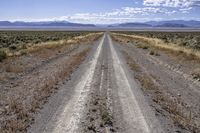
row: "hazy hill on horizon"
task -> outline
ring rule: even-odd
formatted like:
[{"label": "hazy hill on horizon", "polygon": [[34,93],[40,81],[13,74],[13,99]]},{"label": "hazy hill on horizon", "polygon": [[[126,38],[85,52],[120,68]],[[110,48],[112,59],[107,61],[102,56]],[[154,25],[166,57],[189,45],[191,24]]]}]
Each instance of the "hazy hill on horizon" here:
[{"label": "hazy hill on horizon", "polygon": [[189,27],[193,28],[197,27],[200,28],[200,21],[192,20],[187,21],[183,20],[171,20],[167,21],[156,21],[138,22],[132,22],[113,24],[89,24],[76,23],[65,21],[45,21],[31,22],[17,21],[13,22],[7,21],[0,21],[0,26],[3,27],[102,27],[102,25],[104,26],[103,27],[117,28],[118,27],[126,28],[131,27],[135,28],[136,27],[175,27],[180,28]]},{"label": "hazy hill on horizon", "polygon": [[191,21],[179,20],[172,20],[168,21],[150,21],[144,22],[138,23],[140,22],[134,23],[136,22],[129,23],[131,22],[127,23],[124,23],[112,25],[109,26],[112,27],[176,27],[180,28],[183,27],[181,28],[186,27],[200,27],[200,21],[190,20]]},{"label": "hazy hill on horizon", "polygon": [[14,26],[29,26],[27,27],[31,26],[29,27],[40,26],[48,26],[46,27],[50,26],[49,27],[55,26],[59,26],[74,27],[95,27],[95,25],[93,24],[85,24],[77,23],[73,23],[66,21],[48,21],[34,22],[30,22],[18,21],[14,22],[6,21],[0,21],[0,26],[7,26],[5,27]]}]

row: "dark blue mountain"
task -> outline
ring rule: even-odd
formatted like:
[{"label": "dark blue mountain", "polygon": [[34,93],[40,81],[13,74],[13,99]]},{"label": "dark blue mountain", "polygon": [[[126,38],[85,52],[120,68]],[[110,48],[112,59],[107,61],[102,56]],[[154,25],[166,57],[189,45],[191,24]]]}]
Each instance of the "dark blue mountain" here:
[{"label": "dark blue mountain", "polygon": [[3,25],[7,26],[11,26],[13,24],[11,22],[7,21],[0,21],[0,25],[5,26]]},{"label": "dark blue mountain", "polygon": [[105,25],[100,25],[88,24],[74,23],[66,21],[51,21],[33,22],[28,22],[18,21],[14,22],[6,21],[0,21],[0,27],[103,27],[118,28],[116,27],[127,28],[131,27],[135,28],[139,27],[140,28],[145,27],[143,28],[154,27],[179,27],[177,28],[184,27],[191,27],[196,28],[196,27],[200,28],[200,21],[190,20],[191,21],[179,20],[171,20],[167,21],[157,21],[139,22],[133,22],[117,24]]},{"label": "dark blue mountain", "polygon": [[173,23],[175,27],[177,25],[179,28],[182,24],[182,26],[189,27],[200,27],[200,21],[191,20],[187,21],[183,20],[170,20],[168,21],[150,21],[145,23],[148,24],[149,24],[153,26],[159,26],[157,25],[163,26],[161,25],[165,26],[164,25],[168,26],[166,25],[173,26]]},{"label": "dark blue mountain", "polygon": [[110,27],[152,27],[152,25],[144,23],[138,23],[132,22],[134,23],[126,23],[111,25],[108,26]]},{"label": "dark blue mountain", "polygon": [[171,23],[164,23],[164,24],[153,26],[156,27],[171,27],[180,28],[189,27],[191,26],[187,26],[183,24]]},{"label": "dark blue mountain", "polygon": [[28,22],[18,21],[14,22],[4,21],[0,21],[0,26],[10,27],[9,26],[15,27],[19,26],[26,27],[43,27],[41,26],[50,27],[61,27],[59,26],[66,27],[95,27],[95,25],[93,24],[87,24],[73,23],[65,21],[54,21],[38,22]]},{"label": "dark blue mountain", "polygon": [[132,22],[126,23],[116,24],[108,25],[108,27],[117,27],[126,28],[131,27],[129,28],[133,27],[132,28],[140,27],[138,28],[145,27],[143,28],[147,27],[151,28],[152,27],[164,27],[168,28],[166,27],[177,28],[184,28],[188,27],[195,28],[197,27],[200,28],[200,21],[190,20],[191,21],[179,20],[171,20],[169,21],[150,21],[141,23],[139,22]]}]

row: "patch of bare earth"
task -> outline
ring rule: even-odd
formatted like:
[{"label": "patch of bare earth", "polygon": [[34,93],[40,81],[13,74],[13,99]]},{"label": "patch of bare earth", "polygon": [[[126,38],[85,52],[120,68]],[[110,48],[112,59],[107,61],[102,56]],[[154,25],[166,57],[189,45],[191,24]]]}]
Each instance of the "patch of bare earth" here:
[{"label": "patch of bare earth", "polygon": [[168,117],[173,120],[174,124],[179,128],[181,128],[176,131],[180,131],[183,129],[190,130],[188,131],[195,132],[199,132],[199,124],[198,126],[197,121],[194,117],[195,115],[182,100],[181,97],[174,97],[172,94],[162,91],[166,88],[162,88],[162,87],[153,77],[143,70],[141,66],[129,55],[125,52],[123,53],[125,54],[127,61],[127,63],[134,72],[134,74],[135,78],[139,81],[142,87],[142,89],[146,95],[150,96],[152,102],[157,103],[152,105],[155,109],[156,112],[160,113],[166,117]]},{"label": "patch of bare earth", "polygon": [[0,99],[0,132],[10,132],[8,133],[17,132],[26,132],[27,127],[34,121],[33,114],[39,110],[45,102],[47,102],[49,96],[51,96],[51,93],[55,93],[58,88],[55,86],[60,83],[64,80],[69,79],[71,74],[79,65],[86,57],[92,46],[92,42],[98,39],[100,35],[85,39],[81,44],[73,44],[60,46],[52,48],[43,48],[39,50],[32,52],[22,56],[9,58],[4,61],[0,64],[0,74],[1,72],[0,81],[0,86],[1,90]]},{"label": "patch of bare earth", "polygon": [[135,39],[128,36],[124,37],[120,36],[113,36],[113,39],[121,44],[119,46],[122,50],[127,58],[127,62],[133,71],[135,76],[140,84],[142,85],[142,89],[144,93],[149,100],[151,105],[161,122],[161,125],[167,128],[169,130],[165,132],[200,132],[200,114],[199,95],[200,97],[199,69],[200,65],[198,57],[184,52],[185,51],[174,51],[174,49],[168,49],[160,47],[154,46],[140,39]]}]

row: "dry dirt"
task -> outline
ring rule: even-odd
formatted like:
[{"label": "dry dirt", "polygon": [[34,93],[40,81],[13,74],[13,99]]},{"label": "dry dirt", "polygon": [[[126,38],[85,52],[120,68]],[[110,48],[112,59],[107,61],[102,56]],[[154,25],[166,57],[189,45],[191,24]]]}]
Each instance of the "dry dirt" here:
[{"label": "dry dirt", "polygon": [[[192,70],[198,66],[198,62],[192,61],[194,65],[190,65],[191,61],[183,60],[165,51],[146,48],[140,48],[134,43],[116,42],[107,31],[101,38],[89,45],[79,44],[56,50],[51,54],[51,50],[45,49],[44,52],[21,56],[21,57],[12,63],[18,66],[14,70],[10,64],[9,60],[5,61],[0,70],[4,72],[0,79],[0,85],[2,93],[1,98],[1,107],[0,113],[1,127],[2,131],[14,132],[47,133],[110,133],[114,132],[123,133],[172,133],[181,132],[186,133],[195,132],[199,132],[200,116],[200,87],[198,77],[195,79]],[[16,99],[20,93],[22,103],[18,103],[18,99]],[[32,113],[23,112],[26,109],[31,109]],[[8,111],[14,109],[14,113]],[[25,125],[27,130],[23,130]],[[27,64],[26,68],[23,63]]]},{"label": "dry dirt", "polygon": [[[155,111],[156,115],[166,129],[171,129],[166,132],[200,132],[200,103],[199,105],[200,96],[200,84],[199,79],[194,77],[195,72],[200,67],[199,61],[189,59],[179,55],[178,53],[173,53],[168,51],[156,49],[150,47],[140,47],[140,46],[137,40],[135,43],[122,43],[117,45],[121,51],[125,56],[127,60],[127,63],[133,71],[133,74],[142,87],[142,89],[145,95],[149,100],[149,103]],[[155,51],[152,55],[151,51]],[[148,46],[148,44],[144,45]]]},{"label": "dry dirt", "polygon": [[1,121],[0,130],[2,132],[26,132],[27,128],[33,120],[34,118],[33,116],[35,112],[37,112],[47,100],[50,95],[58,90],[57,85],[62,83],[64,81],[70,79],[71,74],[79,65],[86,57],[88,53],[93,46],[93,42],[98,39],[98,35],[94,38],[90,38],[90,40],[84,41],[80,44],[68,44],[52,49],[48,48],[44,48],[28,54],[21,56],[9,58],[6,60],[0,63],[0,92],[1,90],[0,99],[0,123]]},{"label": "dry dirt", "polygon": [[132,133],[145,132],[156,132],[160,133],[164,131],[151,108],[147,103],[146,99],[143,95],[139,84],[137,84],[128,66],[124,57],[120,52],[112,41],[109,34],[106,33],[95,46],[87,58],[80,66],[78,70],[73,73],[71,80],[60,86],[59,92],[52,96],[39,115],[36,116],[36,121],[31,127],[28,132],[47,132],[45,133],[53,132],[57,133],[68,132],[70,133],[75,132],[86,132],[90,133],[95,132],[105,133],[115,132]]}]

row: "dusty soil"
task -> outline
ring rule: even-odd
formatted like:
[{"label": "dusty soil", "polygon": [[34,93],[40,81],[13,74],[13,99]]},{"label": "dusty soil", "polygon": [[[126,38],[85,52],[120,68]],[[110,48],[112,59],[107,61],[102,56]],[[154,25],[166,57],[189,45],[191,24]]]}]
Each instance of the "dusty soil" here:
[{"label": "dusty soil", "polygon": [[54,132],[62,133],[60,132],[98,132],[102,133],[107,132],[121,132],[125,133],[136,132],[156,132],[161,133],[163,131],[155,115],[146,101],[140,89],[140,85],[136,83],[134,77],[130,74],[131,70],[129,69],[125,59],[113,42],[108,34],[106,33],[92,50],[88,57],[73,74],[70,80],[61,85],[59,91],[54,95],[50,99],[41,111],[36,117],[36,121],[27,132],[47,132],[45,133]]},{"label": "dusty soil", "polygon": [[149,100],[149,102],[156,114],[156,115],[161,122],[163,127],[170,130],[166,132],[199,132],[200,128],[200,103],[199,105],[200,96],[200,83],[197,77],[195,79],[193,75],[199,66],[200,66],[199,61],[193,60],[188,60],[188,58],[181,57],[176,53],[172,53],[168,51],[164,51],[157,49],[152,49],[158,54],[151,54],[152,48],[147,48],[141,47],[136,43],[124,43],[118,44],[118,46],[124,54],[126,56],[127,62],[130,67],[134,72],[135,77],[142,86],[142,89],[145,95]]},{"label": "dusty soil", "polygon": [[[181,132],[185,133],[192,132],[199,132],[200,117],[199,92],[199,83],[198,78],[194,78],[191,69],[198,66],[198,62],[192,61],[195,65],[188,65],[192,62],[185,60],[180,61],[180,57],[175,57],[170,53],[166,53],[166,51],[156,50],[140,48],[133,43],[120,43],[113,40],[107,32],[102,37],[91,45],[75,45],[71,49],[64,52],[53,54],[47,50],[48,56],[42,52],[31,57],[38,57],[32,67],[26,67],[18,74],[14,74],[14,78],[8,78],[0,84],[5,87],[2,90],[7,98],[0,97],[3,99],[8,99],[12,108],[6,104],[6,100],[1,103],[5,108],[15,110],[14,113],[7,113],[4,110],[1,114],[2,127],[10,132],[23,132],[37,133],[41,132],[46,133],[91,133],[95,132],[102,133],[109,133],[113,132],[126,133],[164,133]],[[24,104],[18,103],[18,99],[12,100],[15,96],[14,94],[20,95]],[[21,111],[24,107],[38,113],[28,113]],[[24,121],[33,122],[30,126],[24,130]],[[34,121],[28,119],[30,114]],[[19,60],[30,57],[27,55]],[[34,99],[38,99],[36,103],[32,102]],[[13,117],[15,113],[18,117]],[[10,120],[14,121],[10,125]],[[48,89],[53,87],[55,89]]]},{"label": "dusty soil", "polygon": [[33,114],[38,111],[47,100],[49,96],[57,91],[57,85],[62,83],[64,79],[65,80],[70,79],[70,75],[79,65],[85,58],[90,50],[93,46],[93,41],[99,38],[97,37],[84,42],[80,44],[73,44],[60,46],[54,49],[44,48],[35,52],[27,54],[22,56],[9,58],[6,60],[0,63],[0,73],[1,71],[0,80],[0,86],[1,90],[0,99],[0,119],[1,123],[0,130],[2,132],[25,132],[27,128],[33,120]]}]

